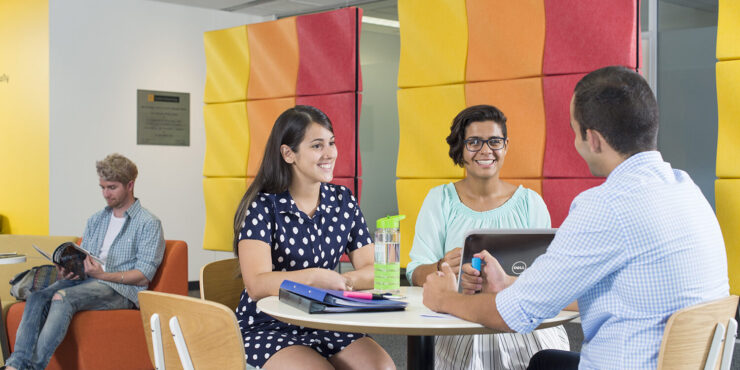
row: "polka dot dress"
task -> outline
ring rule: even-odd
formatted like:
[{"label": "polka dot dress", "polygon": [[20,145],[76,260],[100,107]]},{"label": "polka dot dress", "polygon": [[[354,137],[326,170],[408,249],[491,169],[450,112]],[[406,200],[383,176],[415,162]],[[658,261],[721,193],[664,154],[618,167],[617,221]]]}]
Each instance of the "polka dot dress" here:
[{"label": "polka dot dress", "polygon": [[[288,191],[278,194],[259,193],[249,207],[238,240],[248,239],[261,240],[272,247],[272,271],[290,271],[318,267],[332,269],[336,267],[342,254],[372,243],[366,224],[355,198],[346,187],[322,183],[320,193],[320,203],[312,218],[298,209]],[[325,331],[291,325],[281,322],[258,310],[255,303],[244,290],[236,313],[244,340],[246,361],[252,366],[262,367],[269,358],[281,349],[293,345],[309,346],[328,359],[365,334]]]}]

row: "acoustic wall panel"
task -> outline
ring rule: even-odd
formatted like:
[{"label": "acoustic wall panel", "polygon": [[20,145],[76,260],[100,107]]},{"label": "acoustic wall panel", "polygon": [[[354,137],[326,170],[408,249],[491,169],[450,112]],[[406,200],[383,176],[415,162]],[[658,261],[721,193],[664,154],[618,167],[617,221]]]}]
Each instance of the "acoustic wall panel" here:
[{"label": "acoustic wall panel", "polygon": [[207,32],[204,35],[204,44],[206,63],[206,79],[204,95],[204,102],[209,103],[228,102],[245,100],[249,76],[250,64],[249,51],[247,39],[247,25]]},{"label": "acoustic wall panel", "polygon": [[545,34],[545,12],[543,0],[466,0],[468,27],[468,46],[466,76],[466,81],[487,81],[536,76],[541,75]]},{"label": "acoustic wall panel", "polygon": [[294,97],[287,98],[247,101],[246,104],[250,137],[249,146],[249,152],[246,171],[246,176],[253,177],[257,174],[264,154],[266,143],[275,122],[281,113],[297,104]]},{"label": "acoustic wall panel", "polygon": [[449,148],[445,140],[448,135],[452,120],[465,106],[464,85],[447,85],[441,86],[407,89],[398,90],[399,129],[399,151],[396,174],[399,178],[431,178],[435,175],[439,178],[462,178],[464,173],[463,169],[453,164],[448,154]]},{"label": "acoustic wall panel", "polygon": [[548,75],[579,73],[587,73],[598,68],[610,65],[622,65],[637,69],[637,16],[638,2],[633,0],[588,1],[578,0],[545,0],[546,29],[543,68],[543,74]]},{"label": "acoustic wall panel", "polygon": [[355,173],[357,133],[356,121],[359,116],[357,112],[358,102],[358,94],[351,92],[338,94],[307,96],[298,96],[295,101],[297,105],[310,105],[318,108],[325,113],[332,123],[334,130],[335,138],[335,142],[338,152],[338,156],[335,164],[334,177],[354,177]]},{"label": "acoustic wall panel", "polygon": [[206,33],[204,40],[207,56],[207,82],[204,115],[207,135],[204,168],[204,191],[207,221],[204,249],[230,250],[233,233],[230,226],[234,211],[248,183],[258,172],[269,135],[276,120],[281,113],[297,104],[313,105],[325,112],[333,122],[339,154],[336,165],[334,182],[342,184],[359,193],[360,171],[357,144],[357,122],[359,115],[361,81],[358,50],[360,10],[353,7],[330,12],[288,18]]},{"label": "acoustic wall panel", "polygon": [[234,216],[239,203],[247,188],[249,182],[242,178],[203,178],[203,189],[205,201],[206,217],[204,236],[203,249],[209,250],[226,251],[232,251],[234,234],[233,227]]},{"label": "acoustic wall panel", "polygon": [[250,74],[247,95],[248,100],[295,96],[299,64],[299,51],[295,16],[274,21],[252,24],[247,27],[250,62],[249,68]]},{"label": "acoustic wall panel", "polygon": [[720,178],[740,178],[740,132],[740,60],[717,62],[716,67],[717,99],[718,103],[718,130],[716,175]]},{"label": "acoustic wall panel", "polygon": [[401,240],[401,267],[405,268],[410,261],[409,255],[413,242],[416,223],[419,211],[428,192],[434,187],[451,182],[457,181],[459,179],[398,179],[396,183],[396,188],[399,214],[405,215],[407,217],[400,222]]},{"label": "acoustic wall panel", "polygon": [[719,0],[719,4],[717,36],[717,59],[721,60],[740,59],[740,1],[734,0]]},{"label": "acoustic wall panel", "polygon": [[574,146],[575,135],[570,124],[570,103],[575,85],[586,74],[573,74],[575,75],[549,76],[543,78],[543,87],[546,122],[546,141],[544,159],[543,176],[556,178],[571,177],[592,177],[586,163],[579,155]]},{"label": "acoustic wall panel", "polygon": [[343,92],[361,91],[357,53],[357,42],[359,35],[359,20],[362,16],[362,10],[357,8],[345,8],[336,11],[306,15],[296,17],[296,25],[300,55],[296,91],[296,95],[306,95],[329,94]]},{"label": "acoustic wall panel", "polygon": [[544,109],[541,78],[522,79],[475,83],[469,83],[465,85],[466,106],[470,106],[482,104],[491,104],[499,108],[507,117],[507,135],[509,139],[509,145],[504,163],[501,172],[501,177],[508,178],[540,178],[542,174],[543,159],[545,148],[545,113]]},{"label": "acoustic wall panel", "polygon": [[410,0],[398,2],[398,17],[401,25],[400,40],[401,45],[399,66],[398,83],[399,87],[413,87],[439,85],[464,82],[465,75],[468,35],[465,1],[455,0]]},{"label": "acoustic wall panel", "polygon": [[726,246],[730,288],[730,294],[740,294],[740,227],[740,197],[740,179],[717,179],[715,184],[716,213],[721,229]]},{"label": "acoustic wall panel", "polygon": [[210,177],[244,177],[247,167],[247,161],[250,145],[250,138],[247,117],[246,102],[242,102],[214,104],[206,104],[203,109],[206,138],[206,149],[203,170],[203,175]]},{"label": "acoustic wall panel", "polygon": [[502,180],[507,182],[518,186],[519,185],[532,190],[536,192],[542,197],[542,179],[519,179],[515,178],[511,179],[507,178]]},{"label": "acoustic wall panel", "polygon": [[572,202],[575,197],[582,192],[588,189],[602,184],[606,179],[602,178],[572,179],[550,179],[544,178],[542,185],[542,195],[550,213],[552,226],[555,228],[559,227],[568,214]]}]

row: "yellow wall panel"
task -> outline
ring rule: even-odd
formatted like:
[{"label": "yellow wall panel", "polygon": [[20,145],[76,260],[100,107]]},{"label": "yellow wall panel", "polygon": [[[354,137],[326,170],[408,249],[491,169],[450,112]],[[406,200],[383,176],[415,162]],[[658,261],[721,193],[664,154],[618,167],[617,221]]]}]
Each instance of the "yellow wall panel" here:
[{"label": "yellow wall panel", "polygon": [[241,100],[246,100],[246,96],[249,76],[249,51],[247,39],[247,25],[207,32],[204,35],[204,45],[207,68],[206,69],[206,80],[204,96],[204,102],[208,103],[223,102],[229,102]]},{"label": "yellow wall panel", "polygon": [[449,134],[452,120],[465,106],[464,85],[452,85],[418,88],[404,89],[398,90],[399,134],[399,150],[397,166],[397,177],[404,178],[461,178],[464,172],[462,168],[454,165],[448,154],[449,147],[445,139]]},{"label": "yellow wall panel", "polygon": [[203,175],[211,177],[241,177],[246,176],[247,165],[250,143],[249,127],[247,121],[246,102],[212,104],[207,104],[203,107],[206,138],[206,146]]},{"label": "yellow wall panel", "polygon": [[400,32],[400,55],[398,81],[399,87],[408,87],[438,85],[464,82],[465,75],[468,35],[465,1],[459,0],[406,0],[398,2],[398,11],[399,21],[402,25]]},{"label": "yellow wall panel", "polygon": [[466,81],[486,81],[535,76],[541,75],[545,40],[545,9],[543,0],[466,0],[469,34],[466,75]]},{"label": "yellow wall panel", "polygon": [[718,177],[727,178],[740,178],[740,133],[740,60],[736,61],[725,61],[717,63],[716,69],[718,108],[718,130],[717,153],[717,163],[716,172]]},{"label": "yellow wall panel", "polygon": [[3,50],[0,54],[0,211],[3,233],[46,235],[49,229],[49,8],[47,0],[1,0],[0,5],[0,44]]},{"label": "yellow wall panel", "polygon": [[740,179],[718,179],[715,183],[716,214],[720,224],[726,247],[730,288],[730,294],[736,295],[740,294],[740,226],[740,188]]},{"label": "yellow wall panel", "polygon": [[205,200],[206,216],[203,245],[203,249],[208,250],[229,251],[233,251],[233,224],[235,213],[240,201],[246,190],[249,182],[244,178],[203,178],[203,191]]},{"label": "yellow wall panel", "polygon": [[397,179],[396,186],[399,214],[405,214],[406,218],[400,222],[401,240],[401,267],[405,268],[410,261],[409,255],[413,242],[416,222],[419,211],[428,192],[434,187],[451,182],[457,181],[460,179]]},{"label": "yellow wall panel", "polygon": [[719,0],[718,22],[717,37],[717,59],[723,60],[734,59],[740,59],[740,1],[736,0]]},{"label": "yellow wall panel", "polygon": [[486,104],[496,106],[507,116],[507,134],[509,138],[509,148],[500,175],[505,178],[537,178],[542,177],[546,133],[545,122],[544,102],[541,78],[524,79],[474,83],[465,84],[465,94],[467,106]]}]

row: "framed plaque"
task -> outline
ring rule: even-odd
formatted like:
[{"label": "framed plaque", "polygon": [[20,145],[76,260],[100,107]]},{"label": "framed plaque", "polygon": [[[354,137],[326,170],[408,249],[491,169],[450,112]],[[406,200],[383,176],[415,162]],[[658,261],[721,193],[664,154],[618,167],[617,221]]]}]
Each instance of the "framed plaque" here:
[{"label": "framed plaque", "polygon": [[137,90],[137,145],[160,145],[189,146],[190,136],[190,93],[184,93],[146,90]]}]

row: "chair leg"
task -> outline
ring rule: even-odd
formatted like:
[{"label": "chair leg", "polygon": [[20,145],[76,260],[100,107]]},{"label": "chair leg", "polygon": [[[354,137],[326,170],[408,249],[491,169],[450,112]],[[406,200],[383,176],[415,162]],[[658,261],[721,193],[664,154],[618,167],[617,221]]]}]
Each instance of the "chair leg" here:
[{"label": "chair leg", "polygon": [[728,324],[727,333],[726,333],[722,359],[720,367],[720,370],[729,370],[731,365],[737,334],[737,322],[734,318],[730,318]]},{"label": "chair leg", "polygon": [[708,353],[705,365],[704,370],[711,370],[715,369],[716,365],[719,355],[719,350],[721,346],[725,331],[724,325],[718,323],[716,327],[712,342]]},{"label": "chair leg", "polygon": [[161,329],[159,315],[158,313],[151,314],[150,323],[152,339],[152,343],[155,365],[155,370],[165,370],[164,358],[163,345],[161,333]]},{"label": "chair leg", "polygon": [[194,366],[191,358],[182,332],[177,318],[178,317],[174,316],[170,319],[169,324],[180,360],[184,370],[194,370]]}]

